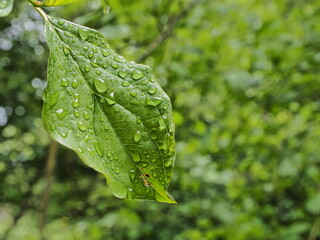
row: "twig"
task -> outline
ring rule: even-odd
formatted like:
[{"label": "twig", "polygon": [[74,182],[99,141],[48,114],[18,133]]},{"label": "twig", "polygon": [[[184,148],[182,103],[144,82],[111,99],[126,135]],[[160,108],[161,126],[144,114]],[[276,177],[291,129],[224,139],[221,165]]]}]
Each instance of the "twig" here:
[{"label": "twig", "polygon": [[308,238],[308,240],[316,240],[320,233],[320,218],[316,218],[316,219],[310,231]]},{"label": "twig", "polygon": [[56,165],[57,157],[57,150],[58,146],[57,142],[53,141],[52,141],[49,146],[49,150],[48,155],[46,168],[45,173],[45,185],[43,193],[41,202],[40,215],[40,222],[39,227],[41,238],[41,239],[45,239],[43,231],[46,224],[47,215],[47,211],[49,202],[50,195],[53,176],[54,170]]},{"label": "twig", "polygon": [[146,48],[139,59],[138,58],[138,62],[142,62],[143,61],[151,55],[168,37],[172,35],[175,28],[181,19],[188,15],[191,10],[198,4],[202,2],[201,0],[192,0],[188,5],[177,14],[170,17],[166,25],[163,29],[163,31],[159,33],[159,35],[155,37],[152,41]]}]

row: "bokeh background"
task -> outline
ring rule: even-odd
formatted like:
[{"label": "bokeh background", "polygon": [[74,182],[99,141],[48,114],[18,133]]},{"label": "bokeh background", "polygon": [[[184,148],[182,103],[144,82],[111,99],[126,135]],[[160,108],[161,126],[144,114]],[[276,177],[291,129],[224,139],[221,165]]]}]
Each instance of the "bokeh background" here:
[{"label": "bokeh background", "polygon": [[[47,9],[49,13],[101,31],[106,37],[110,45],[126,58],[147,64],[153,68],[156,78],[172,100],[176,127],[177,157],[174,175],[169,189],[179,205],[117,199],[111,193],[102,175],[85,166],[73,152],[52,142],[43,127],[41,120],[42,92],[46,85],[46,67],[49,52],[43,37],[43,21],[25,0],[16,1],[13,14],[0,20],[0,239],[19,240],[79,240],[126,239],[197,240],[216,239],[237,240],[272,239],[277,240],[320,239],[320,24],[320,0],[155,0],[151,1],[112,0],[108,2],[96,0],[83,0],[67,6]],[[57,165],[47,167],[48,161]]]}]

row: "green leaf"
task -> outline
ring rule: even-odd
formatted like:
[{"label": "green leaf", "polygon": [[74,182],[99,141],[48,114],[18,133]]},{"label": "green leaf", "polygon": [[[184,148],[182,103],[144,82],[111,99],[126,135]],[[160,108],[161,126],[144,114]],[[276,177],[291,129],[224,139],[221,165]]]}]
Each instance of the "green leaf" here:
[{"label": "green leaf", "polygon": [[104,174],[114,195],[120,198],[157,200],[162,202],[176,203],[166,190],[171,178],[175,157],[174,127],[170,100],[153,77],[150,67],[130,62],[110,48],[102,34],[97,31],[60,19],[45,15],[46,21],[46,39],[51,51],[49,60],[48,73],[48,84],[44,95],[43,120],[45,127],[52,137],[62,144],[74,150],[87,165]]},{"label": "green leaf", "polygon": [[0,0],[0,17],[4,17],[10,14],[12,10],[13,6],[13,0]]},{"label": "green leaf", "polygon": [[29,0],[34,6],[43,7],[52,7],[66,5],[72,3],[76,1],[79,1],[77,0]]}]

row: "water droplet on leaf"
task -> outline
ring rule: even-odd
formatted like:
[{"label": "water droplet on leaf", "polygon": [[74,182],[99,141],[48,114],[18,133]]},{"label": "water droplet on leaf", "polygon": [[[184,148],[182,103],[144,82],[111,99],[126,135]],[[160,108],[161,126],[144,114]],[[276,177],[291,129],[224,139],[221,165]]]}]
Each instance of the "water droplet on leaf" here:
[{"label": "water droplet on leaf", "polygon": [[154,106],[155,108],[156,105],[151,99],[147,97],[145,103],[145,105],[152,106]]},{"label": "water droplet on leaf", "polygon": [[155,94],[157,91],[158,90],[154,87],[152,87],[148,89],[148,93],[151,94]]},{"label": "water droplet on leaf", "polygon": [[87,121],[90,117],[90,114],[86,111],[84,111],[83,114],[84,117]]},{"label": "water droplet on leaf", "polygon": [[132,157],[133,161],[138,162],[139,162],[141,158],[139,152],[137,152],[133,151],[135,152],[130,152],[130,156]]},{"label": "water droplet on leaf", "polygon": [[63,48],[64,53],[66,56],[70,54],[70,52],[68,48],[64,45]]},{"label": "water droplet on leaf", "polygon": [[62,78],[61,83],[62,88],[63,87],[67,87],[69,83],[68,82],[65,78]]},{"label": "water droplet on leaf", "polygon": [[61,108],[56,111],[56,116],[61,120],[62,120],[69,114],[65,109]]},{"label": "water droplet on leaf", "polygon": [[165,119],[161,118],[159,120],[159,127],[161,131],[165,129],[166,129],[166,125],[164,120]]},{"label": "water droplet on leaf", "polygon": [[136,95],[138,94],[134,91],[130,91],[130,93],[129,94],[134,97],[138,96]]},{"label": "water droplet on leaf", "polygon": [[75,88],[73,89],[77,88],[78,84],[79,86],[79,81],[77,79],[73,79],[72,83],[71,84],[72,88]]},{"label": "water droplet on leaf", "polygon": [[79,28],[79,34],[82,39],[85,40],[89,37],[89,32],[83,29]]},{"label": "water droplet on leaf", "polygon": [[79,118],[80,116],[80,114],[78,110],[74,109],[74,112],[73,113],[75,117]]},{"label": "water droplet on leaf", "polygon": [[83,132],[87,130],[87,125],[85,123],[79,122],[77,123],[79,130],[83,131]]},{"label": "water droplet on leaf", "polygon": [[135,142],[139,142],[141,139],[141,135],[140,131],[137,131],[134,135],[134,140]]},{"label": "water droplet on leaf", "polygon": [[107,86],[104,80],[96,78],[94,80],[95,89],[96,88],[98,92],[103,93],[107,90],[108,87]]},{"label": "water droplet on leaf", "polygon": [[77,98],[72,102],[72,106],[75,108],[78,108],[80,105],[79,99]]},{"label": "water droplet on leaf", "polygon": [[96,62],[91,61],[90,64],[92,67],[97,68],[100,66],[95,63]]},{"label": "water droplet on leaf", "polygon": [[171,160],[169,160],[165,162],[165,167],[170,167],[172,165],[173,161]]},{"label": "water droplet on leaf", "polygon": [[105,98],[105,99],[109,105],[113,105],[117,103],[113,100],[108,98]]},{"label": "water droplet on leaf", "polygon": [[116,63],[114,62],[113,62],[112,61],[111,66],[116,69],[120,66]]},{"label": "water droplet on leaf", "polygon": [[144,168],[148,166],[148,163],[144,162],[142,162],[141,164],[141,168],[142,167]]},{"label": "water droplet on leaf", "polygon": [[131,84],[127,81],[123,81],[122,84],[122,86],[126,87],[130,85]]},{"label": "water droplet on leaf", "polygon": [[118,73],[118,74],[121,78],[125,78],[127,76],[128,72],[125,70],[120,70]]},{"label": "water droplet on leaf", "polygon": [[132,73],[132,77],[134,80],[138,80],[142,78],[143,76],[144,78],[144,75],[141,71],[137,70],[136,70]]},{"label": "water droplet on leaf", "polygon": [[123,56],[117,55],[114,57],[114,60],[121,63],[125,63],[126,61],[126,60]]},{"label": "water droplet on leaf", "polygon": [[102,49],[104,50],[101,50],[102,55],[105,57],[109,56],[110,54],[110,52],[106,50]]}]

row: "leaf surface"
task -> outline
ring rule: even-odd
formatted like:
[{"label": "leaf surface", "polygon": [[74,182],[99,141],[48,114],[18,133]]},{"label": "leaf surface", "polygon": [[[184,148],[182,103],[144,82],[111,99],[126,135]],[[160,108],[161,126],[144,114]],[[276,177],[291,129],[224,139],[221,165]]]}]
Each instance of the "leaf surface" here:
[{"label": "leaf surface", "polygon": [[79,1],[77,0],[28,0],[34,5],[40,7],[53,7],[65,5],[72,3],[76,1]]},{"label": "leaf surface", "polygon": [[4,17],[10,14],[12,10],[13,6],[13,0],[0,0],[0,17]]},{"label": "leaf surface", "polygon": [[62,144],[74,150],[87,165],[104,174],[114,195],[120,198],[139,199],[145,199],[171,203],[176,203],[167,190],[172,174],[175,158],[174,127],[170,100],[153,77],[150,67],[133,62],[129,62],[110,48],[102,34],[95,30],[80,26],[62,19],[46,16],[46,39],[50,49],[48,72],[48,83],[44,96],[43,121],[46,128],[52,137]]}]

